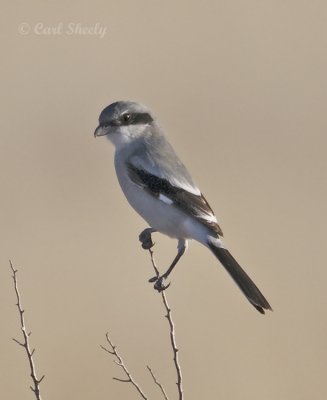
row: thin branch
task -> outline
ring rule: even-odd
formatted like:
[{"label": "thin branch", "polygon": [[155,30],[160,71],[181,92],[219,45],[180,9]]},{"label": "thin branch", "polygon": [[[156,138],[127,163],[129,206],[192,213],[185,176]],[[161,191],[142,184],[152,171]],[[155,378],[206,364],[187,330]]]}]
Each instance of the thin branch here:
[{"label": "thin branch", "polygon": [[122,358],[116,349],[116,347],[111,341],[108,333],[106,333],[106,339],[110,347],[110,350],[104,346],[100,346],[103,350],[116,357],[114,361],[117,365],[121,367],[127,377],[127,379],[113,378],[115,380],[125,383],[131,383],[135,388],[144,400],[147,400],[147,398],[128,370],[124,363],[123,359]]},{"label": "thin branch", "polygon": [[[164,289],[161,293],[162,299],[167,313],[166,317],[169,323],[170,331],[171,346],[173,351],[173,358],[177,376],[177,385],[179,397],[179,400],[184,400],[184,395],[182,381],[182,374],[180,365],[179,361],[177,343],[176,345],[175,330],[174,323],[172,318],[171,309],[168,304]],[[154,257],[154,253],[150,247],[149,251],[151,259],[152,264],[157,276],[159,276],[159,271],[156,264]]]},{"label": "thin branch", "polygon": [[147,368],[151,375],[155,384],[158,385],[165,399],[165,400],[169,400],[165,391],[162,385],[157,379],[152,370],[148,365]]},{"label": "thin branch", "polygon": [[24,341],[22,342],[12,337],[13,341],[14,341],[25,349],[29,363],[30,369],[30,375],[32,379],[34,386],[29,386],[35,395],[36,400],[41,400],[40,384],[44,378],[44,374],[39,380],[37,377],[36,369],[34,363],[33,356],[35,349],[31,350],[30,348],[29,337],[31,334],[31,332],[27,333],[27,330],[25,325],[24,314],[24,310],[21,303],[20,296],[18,288],[17,274],[18,270],[14,268],[11,261],[9,261],[11,270],[12,270],[13,274],[14,287],[16,295],[17,300],[16,304],[19,312],[21,329],[23,334]]}]

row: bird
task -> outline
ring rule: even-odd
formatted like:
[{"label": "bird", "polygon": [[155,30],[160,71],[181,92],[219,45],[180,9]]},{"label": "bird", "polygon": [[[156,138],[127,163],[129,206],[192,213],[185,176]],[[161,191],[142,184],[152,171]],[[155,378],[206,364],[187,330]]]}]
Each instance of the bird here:
[{"label": "bird", "polygon": [[177,255],[165,273],[151,279],[150,282],[154,282],[154,288],[159,291],[165,290],[169,285],[165,285],[166,280],[188,247],[188,241],[192,239],[203,245],[212,252],[236,283],[250,303],[262,314],[267,310],[272,310],[271,306],[262,293],[225,246],[222,240],[223,234],[212,209],[168,140],[166,135],[152,111],[142,103],[131,101],[117,101],[104,108],[99,117],[99,123],[94,133],[95,137],[106,136],[115,147],[114,163],[118,181],[127,200],[134,209],[150,226],[138,235],[144,249],[150,249],[153,245],[151,233],[158,232],[178,240]]}]

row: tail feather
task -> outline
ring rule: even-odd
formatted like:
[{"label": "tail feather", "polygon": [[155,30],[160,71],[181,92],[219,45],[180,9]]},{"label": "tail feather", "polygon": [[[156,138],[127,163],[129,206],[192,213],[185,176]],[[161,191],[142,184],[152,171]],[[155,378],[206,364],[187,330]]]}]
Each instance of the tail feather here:
[{"label": "tail feather", "polygon": [[228,250],[222,247],[218,247],[211,243],[207,244],[211,250],[225,268],[230,275],[242,291],[249,301],[260,313],[264,314],[266,312],[263,310],[272,310],[271,306],[255,284],[241,267]]}]

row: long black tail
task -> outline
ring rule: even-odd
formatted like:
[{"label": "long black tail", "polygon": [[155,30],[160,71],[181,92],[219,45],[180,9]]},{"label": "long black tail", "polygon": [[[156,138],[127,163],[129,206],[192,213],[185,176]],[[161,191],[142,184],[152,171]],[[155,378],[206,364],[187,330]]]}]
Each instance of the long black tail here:
[{"label": "long black tail", "polygon": [[265,314],[265,309],[272,310],[271,306],[263,295],[254,283],[238,263],[227,249],[215,246],[215,245],[210,243],[209,247],[214,254],[225,268],[231,276],[242,291],[249,301],[260,313]]}]

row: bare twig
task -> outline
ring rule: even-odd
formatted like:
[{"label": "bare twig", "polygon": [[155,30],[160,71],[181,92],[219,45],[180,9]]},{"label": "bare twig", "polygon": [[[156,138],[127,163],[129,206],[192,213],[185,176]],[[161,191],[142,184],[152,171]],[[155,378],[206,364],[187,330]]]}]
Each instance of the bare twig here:
[{"label": "bare twig", "polygon": [[108,333],[106,333],[106,339],[110,347],[110,350],[104,346],[100,346],[101,348],[110,354],[116,357],[114,361],[117,365],[121,367],[127,377],[127,379],[113,378],[115,380],[125,383],[131,383],[135,388],[144,400],[147,400],[147,398],[128,370],[124,363],[122,358],[116,349],[116,347],[112,342],[110,338]]},{"label": "bare twig", "polygon": [[20,296],[18,288],[17,274],[18,270],[14,268],[11,261],[9,261],[11,270],[12,270],[13,274],[14,287],[16,295],[17,300],[16,304],[19,312],[21,328],[23,335],[24,342],[21,342],[13,337],[13,341],[14,341],[25,349],[29,363],[30,369],[30,375],[32,379],[34,386],[29,386],[35,395],[36,400],[41,400],[40,384],[44,378],[44,374],[39,380],[37,377],[36,371],[34,363],[33,356],[35,349],[31,350],[30,347],[29,339],[31,332],[27,333],[24,317],[24,310],[21,303]]},{"label": "bare twig", "polygon": [[[170,307],[169,307],[165,293],[164,289],[161,293],[162,299],[167,313],[166,317],[169,323],[171,344],[173,352],[173,358],[177,376],[177,385],[179,397],[179,400],[184,400],[184,395],[182,381],[182,375],[181,368],[179,363],[178,350],[176,342],[175,333],[175,329]],[[154,257],[154,253],[150,247],[149,251],[151,259],[152,264],[157,276],[159,276],[159,271],[156,264]]]},{"label": "bare twig", "polygon": [[152,370],[148,365],[147,368],[151,375],[155,384],[158,385],[163,395],[165,400],[169,400],[165,391],[162,385],[157,379]]}]

